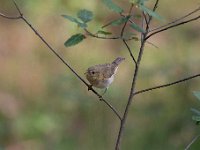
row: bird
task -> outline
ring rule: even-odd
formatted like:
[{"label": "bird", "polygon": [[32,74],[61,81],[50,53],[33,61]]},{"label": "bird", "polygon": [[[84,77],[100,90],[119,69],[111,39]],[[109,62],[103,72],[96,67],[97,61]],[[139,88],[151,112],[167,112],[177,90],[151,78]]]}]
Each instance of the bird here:
[{"label": "bird", "polygon": [[95,65],[88,68],[85,73],[86,77],[86,79],[90,82],[91,86],[87,88],[89,91],[92,87],[93,86],[97,88],[104,89],[105,89],[104,93],[102,94],[103,96],[106,92],[111,83],[113,82],[115,74],[116,74],[118,67],[121,62],[125,60],[125,58],[121,57],[117,57],[112,63],[108,63]]}]

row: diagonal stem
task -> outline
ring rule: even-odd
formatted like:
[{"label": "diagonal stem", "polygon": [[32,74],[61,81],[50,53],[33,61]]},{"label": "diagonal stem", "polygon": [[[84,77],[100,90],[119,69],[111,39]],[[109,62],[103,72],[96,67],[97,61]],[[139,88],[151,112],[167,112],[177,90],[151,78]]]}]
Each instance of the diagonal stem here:
[{"label": "diagonal stem", "polygon": [[199,7],[187,14],[173,21],[161,26],[155,28],[150,30],[149,32],[155,31],[168,26],[178,22],[179,21],[180,21],[190,16],[198,11],[200,11],[200,5]]},{"label": "diagonal stem", "polygon": [[165,88],[170,86],[184,82],[190,80],[194,78],[200,77],[200,74],[195,74],[197,75],[190,76],[176,81],[169,83],[161,85],[156,86],[149,88],[148,88],[141,90],[135,92],[134,95],[136,95],[150,91],[157,89]]},{"label": "diagonal stem", "polygon": [[194,142],[200,137],[200,133],[199,135],[195,136],[192,140],[187,146],[184,150],[189,150],[189,149]]},{"label": "diagonal stem", "polygon": [[123,40],[123,42],[126,46],[129,52],[129,53],[135,64],[136,66],[137,64],[137,63],[130,48],[127,42],[123,39],[122,42]]},{"label": "diagonal stem", "polygon": [[182,25],[196,20],[200,18],[200,14],[199,16],[192,18],[182,22],[175,24],[172,25],[159,30],[152,33],[147,36],[146,39],[147,39],[154,35],[169,29]]}]

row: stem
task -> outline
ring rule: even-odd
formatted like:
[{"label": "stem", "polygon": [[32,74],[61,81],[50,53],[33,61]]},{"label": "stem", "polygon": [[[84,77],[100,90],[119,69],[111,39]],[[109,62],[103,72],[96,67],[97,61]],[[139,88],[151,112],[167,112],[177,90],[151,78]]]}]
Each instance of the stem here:
[{"label": "stem", "polygon": [[126,41],[124,39],[122,40],[123,42],[126,46],[129,52],[129,53],[135,64],[136,66],[137,63],[130,48]]},{"label": "stem", "polygon": [[147,39],[154,35],[169,29],[172,28],[185,24],[196,20],[200,18],[200,15],[191,19],[189,19],[185,21],[172,25],[159,30],[152,33],[147,36],[146,39]]},{"label": "stem", "polygon": [[187,146],[184,150],[189,150],[189,149],[194,142],[200,137],[200,134],[198,135],[192,139],[192,140]]},{"label": "stem", "polygon": [[[145,44],[145,40],[143,40],[143,41],[140,48],[140,52],[137,60],[137,64],[135,68],[133,78],[130,92],[127,105],[126,106],[123,117],[122,116],[122,120],[121,122],[119,131],[115,147],[115,150],[120,150],[120,148],[122,133],[124,132],[125,122],[126,122],[129,110],[130,107],[133,100],[133,96],[134,96],[133,94],[135,89],[136,81],[138,76],[139,66],[140,62],[142,58],[142,56],[144,49]],[[145,38],[145,35],[144,36]]]},{"label": "stem", "polygon": [[155,31],[168,26],[178,22],[179,21],[180,21],[195,13],[200,10],[200,5],[199,7],[187,14],[173,21],[161,26],[155,28],[150,30],[149,32]]},{"label": "stem", "polygon": [[189,80],[200,76],[200,74],[195,74],[197,75],[190,76],[186,78],[181,79],[173,82],[161,85],[160,85],[153,87],[141,90],[134,93],[134,95],[136,95],[150,91],[157,89],[165,88],[179,83],[184,82]]},{"label": "stem", "polygon": [[[135,88],[138,75],[139,70],[139,66],[143,55],[145,43],[146,43],[146,37],[148,33],[149,27],[150,22],[151,24],[152,17],[149,17],[149,19],[146,26],[146,30],[145,33],[143,33],[141,40],[141,44],[139,53],[136,64],[134,72],[132,81],[131,88],[127,104],[122,118],[118,134],[116,143],[115,148],[115,150],[120,150],[120,147],[122,135],[124,131],[125,125],[127,118],[130,107],[133,100]],[[155,11],[157,7],[159,0],[156,0],[156,2],[154,6],[153,11]]]},{"label": "stem", "polygon": [[96,35],[92,33],[88,30],[85,28],[84,29],[84,30],[89,36],[100,39],[111,39],[116,40],[117,39],[121,39],[121,37],[105,37]]}]

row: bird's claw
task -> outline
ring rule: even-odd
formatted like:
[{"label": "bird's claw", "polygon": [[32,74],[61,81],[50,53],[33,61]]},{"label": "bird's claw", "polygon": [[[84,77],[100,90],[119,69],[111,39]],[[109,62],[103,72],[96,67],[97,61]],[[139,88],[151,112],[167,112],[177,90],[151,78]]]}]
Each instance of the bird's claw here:
[{"label": "bird's claw", "polygon": [[100,94],[99,96],[99,100],[102,101],[103,99],[103,98]]},{"label": "bird's claw", "polygon": [[92,90],[92,85],[89,85],[88,87],[88,91]]}]

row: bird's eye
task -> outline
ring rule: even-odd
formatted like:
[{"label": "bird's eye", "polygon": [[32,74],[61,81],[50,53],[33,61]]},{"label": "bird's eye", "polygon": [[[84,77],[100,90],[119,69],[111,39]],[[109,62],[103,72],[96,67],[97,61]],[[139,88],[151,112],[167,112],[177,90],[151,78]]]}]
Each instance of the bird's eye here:
[{"label": "bird's eye", "polygon": [[95,74],[95,72],[93,71],[90,73]]}]

